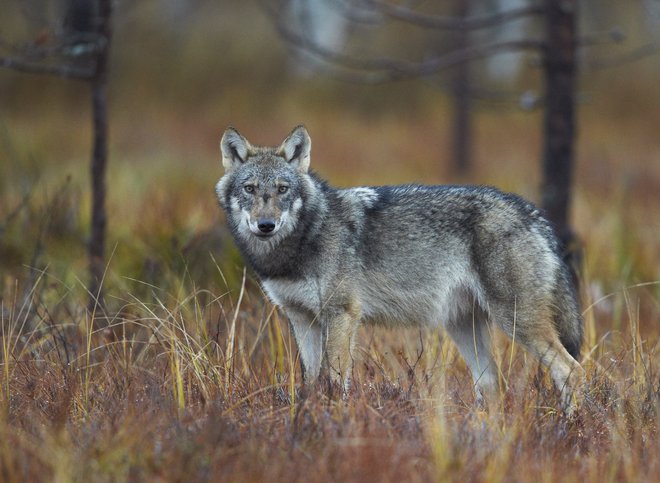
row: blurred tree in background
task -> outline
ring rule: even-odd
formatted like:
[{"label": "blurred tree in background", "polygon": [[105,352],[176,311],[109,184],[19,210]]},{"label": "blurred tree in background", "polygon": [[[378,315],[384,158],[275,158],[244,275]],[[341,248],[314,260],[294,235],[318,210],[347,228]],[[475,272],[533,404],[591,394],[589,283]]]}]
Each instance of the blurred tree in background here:
[{"label": "blurred tree in background", "polygon": [[108,142],[107,83],[109,54],[112,35],[111,23],[113,7],[113,0],[62,0],[53,4],[52,12],[45,11],[42,2],[25,2],[21,9],[23,14],[34,21],[37,33],[26,42],[12,43],[0,37],[0,46],[9,52],[10,56],[0,56],[0,66],[26,73],[52,75],[89,83],[92,109],[93,141],[90,169],[92,190],[91,233],[88,248],[90,281],[88,289],[90,297],[89,307],[91,311],[103,305],[102,286],[106,264],[105,251],[107,218],[106,209],[106,168],[108,153]]}]

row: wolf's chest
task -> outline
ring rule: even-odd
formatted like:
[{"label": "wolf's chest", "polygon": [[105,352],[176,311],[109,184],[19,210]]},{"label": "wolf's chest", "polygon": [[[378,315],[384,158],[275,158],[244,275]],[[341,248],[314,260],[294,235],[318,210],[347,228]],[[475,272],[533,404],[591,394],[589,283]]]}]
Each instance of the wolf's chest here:
[{"label": "wolf's chest", "polygon": [[267,295],[273,303],[284,308],[289,307],[294,307],[306,309],[315,313],[319,313],[321,308],[321,290],[318,283],[312,280],[304,279],[291,280],[287,279],[274,278],[262,280],[262,285]]}]

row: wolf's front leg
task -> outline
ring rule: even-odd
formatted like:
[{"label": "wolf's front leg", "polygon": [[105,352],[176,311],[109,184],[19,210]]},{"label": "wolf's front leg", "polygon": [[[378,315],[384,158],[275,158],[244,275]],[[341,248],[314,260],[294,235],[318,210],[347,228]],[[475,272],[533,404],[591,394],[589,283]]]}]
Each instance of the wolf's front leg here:
[{"label": "wolf's front leg", "polygon": [[286,309],[286,313],[289,319],[290,323],[298,348],[300,354],[304,384],[308,386],[314,383],[319,376],[321,365],[323,348],[322,335],[322,331],[318,321],[310,314],[294,309]]},{"label": "wolf's front leg", "polygon": [[355,310],[349,309],[326,319],[326,341],[325,360],[330,376],[331,382],[338,384],[346,395],[350,387],[350,378],[353,366],[353,360],[352,353],[355,335],[357,331],[359,321],[359,317]]}]

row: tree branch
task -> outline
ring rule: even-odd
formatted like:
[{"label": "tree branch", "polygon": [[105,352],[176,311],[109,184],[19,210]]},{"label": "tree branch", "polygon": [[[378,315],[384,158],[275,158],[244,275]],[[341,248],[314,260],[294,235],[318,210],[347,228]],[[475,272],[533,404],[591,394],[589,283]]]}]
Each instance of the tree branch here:
[{"label": "tree branch", "polygon": [[330,0],[335,6],[343,17],[353,23],[356,24],[372,25],[381,23],[383,14],[380,12],[374,11],[373,7],[366,4],[366,2],[353,2],[350,0]]},{"label": "tree branch", "polygon": [[362,0],[363,3],[393,19],[428,29],[449,30],[476,30],[494,27],[510,21],[541,14],[545,10],[540,6],[525,6],[491,14],[463,18],[459,17],[430,15],[380,0]]},{"label": "tree branch", "polygon": [[3,67],[26,73],[51,75],[68,78],[83,80],[90,80],[93,76],[93,71],[85,69],[76,68],[63,65],[50,65],[31,62],[19,58],[11,57],[0,57],[0,67]]},{"label": "tree branch", "polygon": [[497,42],[486,44],[470,46],[424,61],[412,66],[406,73],[415,76],[426,76],[434,74],[442,70],[453,67],[460,64],[476,60],[499,53],[506,52],[530,50],[537,51],[543,49],[545,44],[542,41],[529,39],[530,40],[517,40]]},{"label": "tree branch", "polygon": [[[261,2],[265,10],[272,19],[280,35],[291,45],[328,63],[337,65],[345,69],[361,71],[371,71],[370,75],[364,76],[365,81],[369,83],[378,83],[415,77],[423,77],[433,75],[442,70],[498,53],[525,50],[538,50],[543,49],[544,45],[540,40],[521,40],[505,41],[466,47],[449,53],[418,62],[393,59],[389,58],[357,58],[351,55],[327,48],[315,42],[303,33],[296,32],[284,24],[279,13]],[[343,74],[342,78],[352,77],[354,81],[359,77]]]}]

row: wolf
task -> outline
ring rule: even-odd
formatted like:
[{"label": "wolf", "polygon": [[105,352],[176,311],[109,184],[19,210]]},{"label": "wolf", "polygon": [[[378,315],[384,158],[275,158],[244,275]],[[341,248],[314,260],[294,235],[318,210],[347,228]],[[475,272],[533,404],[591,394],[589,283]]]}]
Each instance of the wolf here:
[{"label": "wolf", "polygon": [[534,205],[520,197],[490,187],[403,185],[336,189],[310,170],[311,139],[304,126],[297,126],[278,147],[254,146],[234,128],[227,128],[220,143],[224,174],[216,184],[216,193],[240,252],[258,277],[267,296],[286,313],[299,350],[305,387],[315,382],[322,370],[346,391],[349,387],[357,328],[364,323],[388,327],[443,327],[453,340],[473,376],[477,402],[492,398],[499,390],[498,370],[491,351],[491,327],[498,327],[547,366],[566,410],[572,411],[583,370],[577,361],[584,332],[575,288],[568,268],[560,258],[558,241],[549,222]]}]

